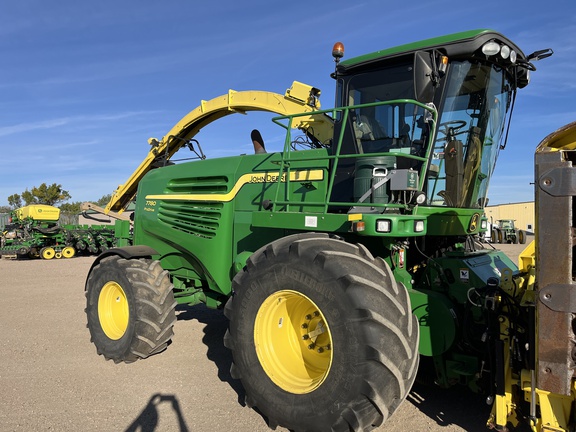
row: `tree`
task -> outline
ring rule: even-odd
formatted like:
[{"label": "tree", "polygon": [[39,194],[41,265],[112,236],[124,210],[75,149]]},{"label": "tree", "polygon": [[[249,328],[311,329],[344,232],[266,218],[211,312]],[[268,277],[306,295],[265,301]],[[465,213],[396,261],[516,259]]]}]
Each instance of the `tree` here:
[{"label": "tree", "polygon": [[59,220],[60,224],[78,224],[78,219],[77,215],[81,212],[81,202],[75,202],[71,203],[64,203],[59,206],[60,211],[61,211]]},{"label": "tree", "polygon": [[95,204],[101,207],[106,207],[111,199],[112,197],[111,193],[106,195],[102,196],[99,200],[95,202]]},{"label": "tree", "polygon": [[18,194],[15,194],[8,196],[7,200],[10,207],[11,206],[13,210],[14,209],[22,207],[22,199],[20,195]]},{"label": "tree", "polygon": [[49,186],[44,183],[37,187],[33,187],[30,192],[27,188],[22,194],[22,198],[25,202],[25,205],[38,204],[54,205],[66,201],[71,198],[70,194],[65,190],[63,190],[61,185],[54,183]]},{"label": "tree", "polygon": [[72,203],[64,203],[60,205],[60,207],[61,213],[69,215],[75,215],[81,212],[81,202],[74,202]]}]

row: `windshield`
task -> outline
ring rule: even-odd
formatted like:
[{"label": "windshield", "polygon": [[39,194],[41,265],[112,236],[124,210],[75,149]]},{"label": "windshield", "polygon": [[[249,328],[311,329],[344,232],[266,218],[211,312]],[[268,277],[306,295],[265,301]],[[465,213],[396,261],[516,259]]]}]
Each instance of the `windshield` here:
[{"label": "windshield", "polygon": [[[425,192],[426,200],[422,205],[467,208],[483,208],[487,203],[488,186],[504,134],[508,111],[513,95],[513,87],[508,80],[506,71],[498,66],[475,61],[451,61],[446,75],[441,81],[435,92],[434,101],[424,104],[415,101],[413,62],[399,63],[383,68],[358,73],[342,80],[339,92],[341,106],[350,107],[345,123],[343,113],[338,112],[335,127],[335,137],[344,130],[341,148],[332,150],[342,155],[366,155],[364,159],[339,162],[336,174],[337,188],[344,189],[351,174],[362,175],[362,164],[369,162],[389,177],[397,176],[389,185],[381,186],[382,196],[378,202],[386,204],[401,204],[410,202],[411,194],[420,188]],[[347,201],[353,194],[355,202],[366,202],[362,193],[336,190],[342,197],[332,197],[334,201]],[[435,135],[431,136],[432,131],[434,107],[439,112]],[[353,188],[360,189],[361,180],[357,180]],[[374,193],[368,198],[377,203]],[[415,180],[406,184],[404,178]]]},{"label": "windshield", "polygon": [[430,170],[431,174],[427,194],[432,205],[455,207],[483,208],[487,200],[488,186],[499,151],[505,125],[507,112],[512,98],[511,86],[506,77],[505,71],[494,65],[462,61],[452,63],[446,80],[447,84],[440,112],[438,128]]}]

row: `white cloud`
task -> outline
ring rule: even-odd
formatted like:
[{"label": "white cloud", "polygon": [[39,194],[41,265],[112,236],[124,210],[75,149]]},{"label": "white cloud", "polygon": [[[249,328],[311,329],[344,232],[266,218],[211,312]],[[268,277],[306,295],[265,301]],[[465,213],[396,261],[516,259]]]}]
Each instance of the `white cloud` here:
[{"label": "white cloud", "polygon": [[45,129],[53,129],[62,127],[68,125],[72,125],[88,127],[96,122],[103,122],[116,121],[132,117],[155,114],[159,111],[129,111],[125,112],[106,114],[84,115],[72,116],[34,122],[21,123],[14,125],[0,127],[0,136],[5,136],[28,132],[32,130]]},{"label": "white cloud", "polygon": [[11,135],[38,129],[50,129],[60,127],[69,123],[70,118],[66,117],[57,119],[41,121],[34,123],[22,123],[10,126],[0,127],[0,136],[4,136]]}]

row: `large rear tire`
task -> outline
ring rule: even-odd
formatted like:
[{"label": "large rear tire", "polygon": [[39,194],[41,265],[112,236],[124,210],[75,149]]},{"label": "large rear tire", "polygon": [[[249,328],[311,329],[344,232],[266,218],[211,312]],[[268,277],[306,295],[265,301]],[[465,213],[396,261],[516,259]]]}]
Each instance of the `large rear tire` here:
[{"label": "large rear tire", "polygon": [[411,311],[409,296],[405,288],[397,284],[388,265],[381,258],[375,258],[362,245],[353,245],[327,235],[313,233],[290,236],[272,243],[253,254],[244,269],[233,280],[234,295],[227,304],[225,312],[230,321],[230,327],[224,341],[233,353],[232,376],[240,379],[246,389],[246,405],[256,407],[268,418],[271,428],[279,425],[295,431],[364,431],[380,425],[392,414],[408,394],[417,372],[419,331],[417,322]]},{"label": "large rear tire", "polygon": [[523,230],[518,230],[517,236],[519,244],[525,244],[526,242],[526,232]]},{"label": "large rear tire", "polygon": [[123,362],[130,363],[164,350],[173,334],[173,326],[176,320],[175,310],[176,304],[173,294],[173,286],[170,281],[168,272],[162,269],[159,261],[147,259],[135,259],[127,260],[117,256],[111,256],[102,259],[90,272],[86,285],[87,306],[86,311],[91,340],[95,344],[98,354],[116,363]]},{"label": "large rear tire", "polygon": [[496,244],[498,240],[497,230],[496,229],[492,229],[491,232],[491,237],[490,242],[494,244]]}]

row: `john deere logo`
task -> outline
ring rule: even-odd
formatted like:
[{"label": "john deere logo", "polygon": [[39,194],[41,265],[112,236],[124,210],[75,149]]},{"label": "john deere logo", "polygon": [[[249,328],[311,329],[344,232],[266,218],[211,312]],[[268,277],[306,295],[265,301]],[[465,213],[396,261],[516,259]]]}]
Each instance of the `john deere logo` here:
[{"label": "john deere logo", "polygon": [[480,214],[479,213],[475,213],[472,217],[469,225],[468,232],[475,232],[478,226],[478,222],[480,218]]}]

